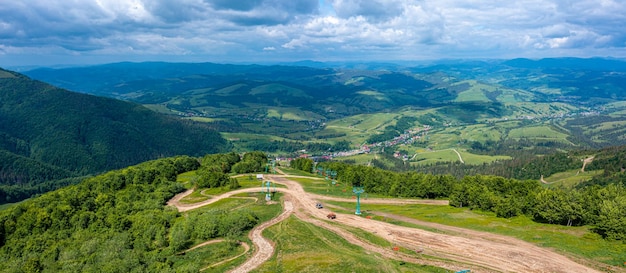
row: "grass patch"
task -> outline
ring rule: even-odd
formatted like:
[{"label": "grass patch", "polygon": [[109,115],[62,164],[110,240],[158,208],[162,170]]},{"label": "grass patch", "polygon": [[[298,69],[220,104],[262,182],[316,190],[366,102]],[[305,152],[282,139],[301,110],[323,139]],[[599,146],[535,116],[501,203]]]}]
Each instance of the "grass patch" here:
[{"label": "grass patch", "polygon": [[418,152],[411,160],[411,164],[431,164],[443,161],[448,162],[452,162],[459,161],[458,155],[451,149],[446,150],[430,151],[426,151]]},{"label": "grass patch", "polygon": [[222,118],[218,118],[200,117],[189,117],[187,118],[183,118],[186,119],[201,122],[206,122],[208,123],[213,122],[225,120]]},{"label": "grass patch", "polygon": [[[225,241],[204,246],[185,253],[184,255],[175,255],[168,257],[168,261],[174,264],[174,268],[176,268],[176,272],[198,272],[203,268],[209,265],[218,263],[221,261],[237,255],[244,251],[244,247],[238,244]],[[202,272],[224,272],[224,267],[231,265],[237,260],[231,262],[215,268],[211,268]]]},{"label": "grass patch", "polygon": [[[210,204],[209,204],[200,208],[195,209],[189,212],[190,214],[206,212],[212,210],[231,210],[234,208],[239,208],[245,205],[251,205],[254,203],[254,199],[248,198],[225,198]],[[257,195],[251,195],[251,197],[258,197]]]},{"label": "grass patch", "polygon": [[285,168],[281,167],[280,170],[286,174],[289,175],[304,176],[317,177],[316,175],[308,172],[294,169],[290,168]]},{"label": "grass patch", "polygon": [[495,89],[493,86],[489,86],[482,84],[477,83],[475,80],[471,80],[457,83],[460,84],[469,83],[471,87],[469,89],[458,94],[455,100],[456,102],[475,101],[479,101],[488,102],[490,101],[484,94],[483,90],[488,89]]},{"label": "grass patch", "polygon": [[402,264],[398,261],[387,259],[376,253],[369,253],[360,247],[351,244],[333,232],[302,221],[293,216],[267,229],[263,235],[276,243],[276,251],[273,257],[254,272],[449,272],[444,269],[430,266],[426,266],[407,263]]},{"label": "grass patch", "polygon": [[[223,187],[211,188],[202,188],[194,190],[191,194],[180,200],[181,203],[186,204],[191,204],[204,201],[209,199],[213,196],[218,195],[232,191],[227,185]],[[241,187],[237,189],[246,188],[262,187],[262,181],[258,180],[254,174],[247,175],[236,177]],[[184,183],[195,177],[195,171],[184,173],[177,178],[178,182]],[[280,184],[272,184],[272,188],[277,187],[285,188],[285,186]],[[186,183],[187,188],[193,187],[192,183]]]},{"label": "grass patch", "polygon": [[549,183],[548,187],[562,187],[571,188],[582,182],[590,180],[594,177],[593,176],[601,174],[604,171],[600,170],[582,172],[578,169],[576,170],[572,170],[564,172],[556,173],[546,178],[544,176],[544,180]]},{"label": "grass patch", "polygon": [[22,202],[23,201],[19,201],[21,202],[13,203],[0,204],[0,211],[3,210],[7,209]]},{"label": "grass patch", "polygon": [[516,128],[511,130],[508,136],[512,138],[533,138],[550,139],[566,141],[565,139],[567,135],[563,133],[554,130],[548,126],[527,126],[529,127]]},{"label": "grass patch", "polygon": [[350,161],[354,161],[356,165],[368,165],[369,162],[373,159],[378,159],[376,154],[371,153],[369,154],[361,154],[344,157],[341,157],[336,160],[342,161],[346,161],[346,160]]},{"label": "grass patch", "polygon": [[183,173],[182,173],[177,176],[176,182],[185,183],[190,182],[193,178],[197,177],[196,171],[195,170],[187,172]]},{"label": "grass patch", "polygon": [[480,165],[484,163],[490,163],[499,160],[504,160],[511,159],[511,157],[509,156],[495,156],[483,155],[473,154],[466,151],[458,150],[457,150],[461,155],[465,163],[465,164],[474,165]]},{"label": "grass patch", "polygon": [[[336,181],[336,184],[332,184],[331,180],[320,179],[302,178],[289,178],[289,179],[297,182],[302,185],[303,189],[307,192],[322,195],[339,197],[348,198],[354,198],[354,194],[352,191],[352,186],[345,183],[341,183],[340,181]],[[366,193],[361,196],[363,198],[377,198],[388,197],[375,194],[370,194]]]}]

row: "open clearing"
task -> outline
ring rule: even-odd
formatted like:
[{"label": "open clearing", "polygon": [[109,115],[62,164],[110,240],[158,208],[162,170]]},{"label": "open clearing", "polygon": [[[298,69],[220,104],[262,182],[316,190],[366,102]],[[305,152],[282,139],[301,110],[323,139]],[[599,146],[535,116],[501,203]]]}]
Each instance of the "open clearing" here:
[{"label": "open clearing", "polygon": [[[331,231],[350,243],[383,257],[415,264],[423,264],[455,271],[469,268],[474,272],[601,272],[595,268],[607,267],[597,262],[582,258],[571,259],[554,251],[511,237],[453,227],[437,227],[448,231],[442,233],[420,228],[405,226],[349,214],[338,213],[335,220],[326,219],[326,215],[331,212],[329,208],[315,209],[315,203],[325,197],[305,192],[301,185],[287,177],[276,175],[267,175],[270,180],[287,187],[275,189],[285,195],[285,209],[281,217],[286,219],[286,215],[294,214],[299,220]],[[181,211],[192,210],[233,195],[245,192],[258,192],[261,188],[247,188],[226,193],[196,204],[182,204],[178,201],[192,192],[189,191],[178,195],[167,204],[175,206]],[[398,252],[363,239],[349,231],[355,228],[369,234],[391,243],[404,250],[412,250],[413,254]],[[274,251],[273,246],[257,242],[253,239],[255,246],[255,253],[265,253]],[[407,204],[407,200],[379,199],[380,204]],[[247,261],[256,260],[256,265],[247,268],[256,268],[268,260],[254,255]],[[625,272],[622,268],[615,267],[610,270]],[[351,199],[342,199],[347,202]],[[335,197],[337,201],[342,198]],[[235,272],[247,272],[246,270]]]}]

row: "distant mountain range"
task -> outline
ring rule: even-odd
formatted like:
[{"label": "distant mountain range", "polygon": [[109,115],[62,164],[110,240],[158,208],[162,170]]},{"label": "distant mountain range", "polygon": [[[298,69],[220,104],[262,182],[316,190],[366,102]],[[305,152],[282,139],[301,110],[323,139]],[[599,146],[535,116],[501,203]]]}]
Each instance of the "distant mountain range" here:
[{"label": "distant mountain range", "polygon": [[[139,104],[67,91],[13,72],[0,69],[0,202],[13,201],[32,193],[47,190],[36,187],[41,183],[101,172],[107,170],[120,168],[156,158],[181,154],[198,155],[227,151],[230,147],[226,140],[217,132],[206,125],[178,119],[153,112]],[[31,188],[32,192],[14,192],[25,187]],[[47,185],[46,188],[54,188],[54,185]]]},{"label": "distant mountain range", "polygon": [[[343,67],[323,68],[317,62],[304,62],[288,66],[235,65],[207,63],[119,63],[95,66],[55,69],[38,69],[25,72],[28,76],[74,91],[117,98],[145,104],[161,104],[174,111],[218,114],[217,109],[261,109],[265,107],[292,107],[315,114],[311,118],[325,117],[329,119],[356,114],[386,111],[406,106],[419,107],[437,107],[460,101],[458,95],[474,87],[463,81],[474,80],[498,89],[526,92],[525,97],[517,96],[518,101],[551,101],[567,96],[581,97],[588,102],[626,99],[626,62],[619,60],[597,59],[559,58],[538,60],[522,59],[487,61],[448,61],[418,66],[407,66],[379,63],[357,65],[351,64]],[[508,102],[497,94],[477,90],[492,98],[483,102]],[[315,66],[297,66],[298,64]]]},{"label": "distant mountain range", "polygon": [[[446,60],[428,63],[335,63],[329,64],[307,61],[282,65],[241,65],[206,63],[165,63],[161,62],[121,63],[82,67],[51,69],[38,69],[25,72],[29,76],[70,90],[136,102],[158,112],[181,116],[209,123],[223,132],[253,134],[295,141],[339,142],[347,139],[357,146],[367,137],[362,134],[381,134],[403,116],[416,117],[414,125],[448,126],[452,124],[463,125],[509,120],[568,118],[552,129],[569,134],[571,143],[600,147],[612,144],[626,144],[626,140],[619,137],[623,132],[618,125],[624,118],[622,101],[626,100],[626,64],[625,60],[594,58],[553,58],[536,60],[526,59],[498,60]],[[257,137],[236,135],[234,139],[244,139],[236,144],[245,149],[256,147]],[[388,113],[393,115],[379,115],[367,129],[357,125],[363,120],[372,118],[358,115]]]}]

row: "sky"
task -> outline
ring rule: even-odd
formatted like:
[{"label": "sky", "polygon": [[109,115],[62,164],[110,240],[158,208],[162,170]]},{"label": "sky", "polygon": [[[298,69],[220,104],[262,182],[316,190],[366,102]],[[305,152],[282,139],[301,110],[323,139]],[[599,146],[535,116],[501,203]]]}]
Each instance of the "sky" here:
[{"label": "sky", "polygon": [[446,59],[492,59],[560,57],[626,57],[626,1],[619,0],[376,0],[18,0],[0,0],[0,67],[23,66],[47,66],[61,64],[94,64],[124,61],[153,61],[251,63],[285,62],[304,60],[327,61],[412,61]]}]

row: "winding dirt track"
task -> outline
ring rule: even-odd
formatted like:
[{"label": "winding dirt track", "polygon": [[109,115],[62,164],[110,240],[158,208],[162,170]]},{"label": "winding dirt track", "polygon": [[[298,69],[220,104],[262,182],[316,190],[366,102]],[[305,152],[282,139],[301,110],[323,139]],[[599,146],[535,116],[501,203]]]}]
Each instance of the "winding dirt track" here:
[{"label": "winding dirt track", "polygon": [[239,266],[230,272],[248,272],[256,268],[264,262],[268,260],[273,254],[274,248],[269,240],[265,239],[262,235],[263,230],[285,219],[290,216],[293,211],[293,206],[291,201],[285,200],[284,203],[284,210],[279,216],[274,218],[267,222],[263,223],[252,230],[250,234],[250,237],[256,247],[256,250],[252,257],[243,264]]},{"label": "winding dirt track", "polygon": [[[317,200],[327,200],[354,201],[350,199],[332,198],[306,193],[299,183],[292,181],[285,177],[276,175],[267,175],[270,180],[288,187],[275,189],[285,194],[285,211],[278,217],[254,229],[251,235],[256,248],[256,254],[234,272],[246,272],[255,268],[271,257],[273,250],[272,245],[260,236],[262,230],[288,217],[292,210],[295,215],[302,220],[330,230],[338,234],[351,243],[358,245],[369,251],[394,259],[400,259],[413,263],[434,265],[455,271],[469,268],[473,272],[601,272],[592,268],[575,262],[560,254],[511,237],[447,226],[386,214],[381,215],[445,231],[446,234],[432,232],[420,229],[398,226],[349,214],[337,214],[337,219],[330,221],[325,217],[331,210],[314,208]],[[373,233],[399,246],[418,251],[425,255],[451,260],[446,262],[409,256],[362,241],[351,233],[344,230],[341,225],[359,228],[366,232]],[[199,203],[188,205],[178,202],[192,191],[187,191],[176,196],[167,204],[177,207],[179,211],[186,211],[203,206],[242,192],[260,192],[262,188],[249,188],[229,192]],[[406,204],[408,200],[381,199],[371,200],[364,201],[392,204]],[[585,261],[591,264],[596,263]]]}]

